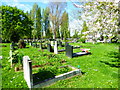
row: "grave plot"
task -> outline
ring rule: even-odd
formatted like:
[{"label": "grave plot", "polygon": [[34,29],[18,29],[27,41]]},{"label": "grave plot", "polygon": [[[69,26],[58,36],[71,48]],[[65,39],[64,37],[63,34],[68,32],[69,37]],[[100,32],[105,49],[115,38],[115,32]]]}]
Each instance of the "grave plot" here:
[{"label": "grave plot", "polygon": [[69,65],[63,66],[59,66],[61,67],[57,68],[53,66],[47,68],[46,66],[44,69],[44,67],[40,69],[38,73],[32,74],[32,63],[29,57],[28,56],[24,56],[23,59],[23,66],[24,74],[24,78],[29,88],[34,88],[43,87],[51,84],[54,83],[59,80],[65,79],[69,77],[71,77],[75,75],[79,75],[81,74],[81,70],[76,68]]},{"label": "grave plot", "polygon": [[68,45],[66,47],[66,56],[70,57],[71,58],[79,56],[91,54],[91,52],[87,51],[89,50],[83,49],[82,52],[73,53],[73,46],[69,45]]}]

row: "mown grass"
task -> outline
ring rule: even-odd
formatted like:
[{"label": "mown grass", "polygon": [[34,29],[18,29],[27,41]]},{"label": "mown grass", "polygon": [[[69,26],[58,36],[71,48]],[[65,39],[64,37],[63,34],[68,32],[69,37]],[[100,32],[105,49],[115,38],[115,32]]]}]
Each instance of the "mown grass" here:
[{"label": "mown grass", "polygon": [[[87,55],[71,58],[67,58],[69,57],[65,56],[65,52],[62,52],[56,55],[47,51],[48,50],[41,50],[38,48],[36,48],[28,46],[26,46],[30,48],[19,49],[19,52],[23,54],[23,55],[27,55],[31,58],[32,62],[32,65],[39,65],[47,63],[51,63],[53,62],[58,63],[64,60],[68,62],[60,64],[58,65],[71,65],[75,67],[79,67],[77,66],[79,65],[82,72],[82,76],[79,75],[65,80],[61,80],[52,85],[45,87],[46,88],[118,88],[118,68],[120,67],[120,63],[118,59],[119,54],[118,53],[118,44],[95,44],[87,43],[83,44],[79,43],[70,43],[70,45],[78,46],[82,45],[82,47],[77,49],[74,49],[74,52],[80,52],[80,49],[85,48],[90,48],[92,53],[91,55]],[[7,45],[7,47],[2,47],[2,53],[3,57],[2,62],[2,87],[5,88],[27,88],[26,82],[25,81],[23,77],[23,73],[22,71],[18,72],[15,72],[13,68],[10,68],[10,64],[8,61],[10,47],[8,46],[11,44],[7,44],[3,43],[2,45]]]}]

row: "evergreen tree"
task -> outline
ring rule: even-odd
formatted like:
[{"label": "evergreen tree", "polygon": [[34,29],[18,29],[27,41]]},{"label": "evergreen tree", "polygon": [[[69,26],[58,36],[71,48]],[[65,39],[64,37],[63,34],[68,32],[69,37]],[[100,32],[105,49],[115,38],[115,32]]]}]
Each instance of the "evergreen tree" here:
[{"label": "evergreen tree", "polygon": [[69,36],[70,32],[68,30],[68,26],[69,22],[68,13],[65,11],[62,16],[61,31],[61,33],[60,31],[62,40],[64,38],[65,41],[67,37],[68,38],[70,35]]},{"label": "evergreen tree", "polygon": [[83,27],[81,31],[81,35],[79,36],[86,36],[87,34],[88,33],[85,34],[86,31],[88,31],[88,27],[87,26],[86,21],[83,22]]},{"label": "evergreen tree", "polygon": [[44,25],[43,28],[44,26],[43,30],[44,28],[46,38],[50,38],[51,36],[50,26],[50,22],[49,18],[50,10],[47,6],[45,10],[43,10],[43,22]]},{"label": "evergreen tree", "polygon": [[38,7],[39,6],[35,3],[33,6],[32,10],[30,12],[31,16],[31,20],[33,20],[34,24],[33,28],[35,29],[32,31],[33,38],[40,38],[41,36],[41,29],[42,29],[41,25],[42,27],[41,22],[41,18],[42,20],[41,13],[41,9],[42,8]]},{"label": "evergreen tree", "polygon": [[36,34],[37,38],[41,38],[41,31],[42,27],[41,18],[42,20],[41,13],[41,8],[38,8],[37,12],[36,13],[36,24],[37,36]]}]

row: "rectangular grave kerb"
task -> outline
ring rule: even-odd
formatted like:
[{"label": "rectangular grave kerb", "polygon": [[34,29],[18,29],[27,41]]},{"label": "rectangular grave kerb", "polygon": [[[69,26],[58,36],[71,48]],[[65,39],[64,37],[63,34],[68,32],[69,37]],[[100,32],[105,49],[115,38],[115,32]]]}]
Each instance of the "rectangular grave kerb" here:
[{"label": "rectangular grave kerb", "polygon": [[59,75],[54,77],[55,78],[49,78],[45,80],[41,83],[33,84],[33,80],[32,69],[32,63],[29,57],[28,56],[24,56],[23,58],[23,62],[24,76],[25,81],[26,81],[29,88],[39,88],[50,85],[51,84],[56,82],[56,81],[65,79],[76,75],[80,75],[81,74],[81,70],[76,68],[69,65],[63,66],[66,67],[67,66],[73,69],[72,71],[65,73]]}]

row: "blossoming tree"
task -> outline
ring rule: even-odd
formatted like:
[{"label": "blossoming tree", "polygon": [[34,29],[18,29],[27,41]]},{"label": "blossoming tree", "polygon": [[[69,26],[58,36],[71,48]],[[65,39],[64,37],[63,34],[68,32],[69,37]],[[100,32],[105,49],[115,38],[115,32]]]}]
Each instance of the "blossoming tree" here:
[{"label": "blossoming tree", "polygon": [[118,1],[115,0],[111,2],[111,0],[106,0],[108,1],[104,0],[90,0],[86,2],[82,6],[76,5],[77,8],[83,8],[83,14],[81,16],[82,20],[87,22],[87,25],[89,29],[89,32],[86,33],[88,33],[87,37],[88,39],[90,35],[91,36],[93,37],[91,38],[95,40],[101,37],[104,37],[105,42],[108,39],[113,39],[111,38],[116,37],[117,39],[118,33],[118,23],[119,25],[118,19],[118,15],[119,11],[118,6]]}]

